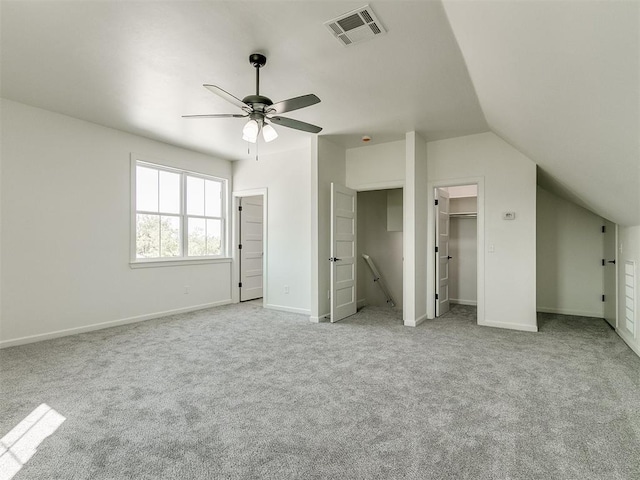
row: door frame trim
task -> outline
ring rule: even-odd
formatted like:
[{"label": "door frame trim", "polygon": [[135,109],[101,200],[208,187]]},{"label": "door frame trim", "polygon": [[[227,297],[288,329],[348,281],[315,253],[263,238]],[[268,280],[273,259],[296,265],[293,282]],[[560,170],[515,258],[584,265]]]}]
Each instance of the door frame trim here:
[{"label": "door frame trim", "polygon": [[231,271],[231,293],[232,303],[239,303],[239,288],[240,270],[239,251],[237,247],[239,240],[239,231],[240,225],[238,211],[238,207],[240,203],[240,199],[244,197],[259,196],[263,196],[263,247],[264,251],[263,260],[263,308],[268,304],[268,243],[268,188],[255,189],[232,192],[232,222],[233,226],[232,231],[232,259],[233,259]]},{"label": "door frame trim", "polygon": [[436,219],[434,202],[435,198],[434,192],[435,188],[465,185],[477,185],[477,283],[477,325],[485,325],[485,196],[485,177],[466,177],[451,179],[427,182],[427,200],[431,214],[427,216],[427,318],[435,319],[435,290],[436,286],[435,277],[435,223]]}]

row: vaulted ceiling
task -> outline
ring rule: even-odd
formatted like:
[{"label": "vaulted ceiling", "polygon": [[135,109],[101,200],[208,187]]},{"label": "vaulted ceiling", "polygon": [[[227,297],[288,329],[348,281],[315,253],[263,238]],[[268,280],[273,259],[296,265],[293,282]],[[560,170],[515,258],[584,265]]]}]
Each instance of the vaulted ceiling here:
[{"label": "vaulted ceiling", "polygon": [[[10,99],[231,160],[247,159],[247,144],[240,139],[243,119],[185,120],[182,114],[235,113],[234,107],[202,88],[203,82],[217,85],[241,98],[255,92],[255,76],[247,58],[251,52],[263,52],[269,60],[261,72],[261,93],[276,101],[309,93],[320,96],[322,103],[285,115],[324,127],[321,134],[346,147],[361,145],[362,134],[373,137],[373,143],[402,139],[406,131],[415,130],[430,141],[492,130],[539,164],[541,183],[605,217],[622,224],[640,224],[639,66],[640,16],[639,2],[525,1],[370,1],[371,6],[389,33],[366,42],[343,48],[322,23],[365,4],[351,1],[274,1],[132,2],[128,1],[76,2],[50,1],[1,1],[1,96]],[[277,127],[280,139],[259,147],[262,153],[308,145],[309,134]]]}]

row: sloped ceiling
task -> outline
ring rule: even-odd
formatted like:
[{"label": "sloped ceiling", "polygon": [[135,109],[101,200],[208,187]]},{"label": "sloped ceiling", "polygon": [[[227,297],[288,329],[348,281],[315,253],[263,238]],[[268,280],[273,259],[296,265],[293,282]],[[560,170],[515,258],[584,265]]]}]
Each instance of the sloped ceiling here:
[{"label": "sloped ceiling", "polygon": [[[210,120],[184,120],[182,114],[235,113],[232,107],[203,88],[203,82],[218,85],[239,97],[254,93],[255,77],[247,56],[256,51],[268,55],[267,66],[261,71],[261,92],[276,101],[309,93],[316,93],[323,102],[288,116],[325,127],[321,134],[346,147],[361,146],[361,135],[370,135],[375,143],[401,139],[412,129],[430,141],[492,130],[539,164],[540,183],[611,220],[625,225],[640,224],[638,118],[639,1],[483,1],[463,2],[372,0],[370,4],[388,32],[382,37],[345,49],[325,29],[323,22],[363,5],[365,1],[292,0],[288,1],[1,1],[0,6],[0,95],[9,99],[227,159],[248,161],[247,146],[240,138],[242,119]],[[262,154],[308,145],[309,134],[278,127],[280,138],[259,148]]]},{"label": "sloped ceiling", "polygon": [[462,52],[486,119],[492,130],[538,164],[541,185],[617,223],[628,225],[640,225],[640,2],[634,1],[485,1],[468,2],[445,1],[445,9]]}]

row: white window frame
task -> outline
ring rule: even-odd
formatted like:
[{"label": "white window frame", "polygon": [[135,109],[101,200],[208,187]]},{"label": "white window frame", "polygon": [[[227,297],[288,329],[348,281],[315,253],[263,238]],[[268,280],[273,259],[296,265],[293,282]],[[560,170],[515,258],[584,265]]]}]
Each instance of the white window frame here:
[{"label": "white window frame", "polygon": [[[229,227],[228,222],[229,214],[228,210],[229,180],[225,178],[166,165],[132,154],[131,159],[131,184],[130,233],[130,268],[189,265],[211,263],[229,263],[233,260],[229,255]],[[147,213],[157,215],[172,216],[180,218],[180,228],[181,256],[171,257],[145,258],[137,258],[137,234],[136,230],[137,224],[137,213]],[[136,179],[138,166],[179,174],[180,178],[180,214],[138,211],[137,204]],[[215,181],[221,183],[221,217],[215,217],[200,215],[188,215],[186,210],[187,204],[187,176]],[[221,255],[193,256],[187,256],[188,248],[188,218],[221,219]]]}]

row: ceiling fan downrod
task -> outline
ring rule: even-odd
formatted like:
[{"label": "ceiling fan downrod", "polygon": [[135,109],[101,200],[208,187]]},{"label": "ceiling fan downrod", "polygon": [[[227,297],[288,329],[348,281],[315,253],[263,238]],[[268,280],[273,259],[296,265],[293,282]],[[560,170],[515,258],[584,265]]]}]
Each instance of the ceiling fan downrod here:
[{"label": "ceiling fan downrod", "polygon": [[256,68],[256,96],[260,96],[259,89],[259,74],[260,68],[266,64],[266,56],[258,53],[252,53],[249,58],[250,64]]}]

